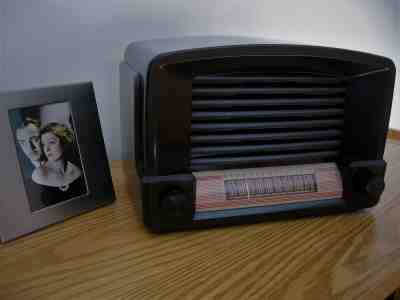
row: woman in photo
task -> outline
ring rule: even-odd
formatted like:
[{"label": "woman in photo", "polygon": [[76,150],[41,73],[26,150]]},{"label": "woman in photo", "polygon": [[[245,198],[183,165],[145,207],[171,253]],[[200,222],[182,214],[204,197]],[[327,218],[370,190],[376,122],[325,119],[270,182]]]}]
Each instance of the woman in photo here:
[{"label": "woman in photo", "polygon": [[84,177],[82,171],[79,167],[69,160],[74,149],[74,145],[73,141],[74,137],[71,129],[64,125],[59,123],[49,123],[40,130],[40,142],[44,158],[44,162],[39,167],[35,169],[32,175],[32,180],[36,183],[45,187],[43,190],[41,199],[46,206],[51,205],[82,195],[86,193],[86,187]]}]

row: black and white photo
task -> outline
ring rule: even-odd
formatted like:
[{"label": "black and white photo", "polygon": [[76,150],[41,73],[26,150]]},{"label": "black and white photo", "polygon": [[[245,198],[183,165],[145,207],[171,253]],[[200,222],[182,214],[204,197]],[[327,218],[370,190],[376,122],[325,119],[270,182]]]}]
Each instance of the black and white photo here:
[{"label": "black and white photo", "polygon": [[87,194],[87,189],[79,151],[79,146],[76,142],[76,138],[74,132],[73,119],[68,101],[54,104],[15,109],[9,112],[10,119],[16,141],[17,151],[24,179],[25,186],[32,211],[36,210]]}]

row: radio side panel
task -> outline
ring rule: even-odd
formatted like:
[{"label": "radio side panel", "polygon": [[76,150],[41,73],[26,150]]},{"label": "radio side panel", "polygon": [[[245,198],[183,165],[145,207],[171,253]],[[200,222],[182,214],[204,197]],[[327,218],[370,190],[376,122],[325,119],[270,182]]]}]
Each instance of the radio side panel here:
[{"label": "radio side panel", "polygon": [[135,163],[134,167],[140,176],[142,175],[143,155],[144,149],[142,149],[143,145],[142,136],[143,135],[142,128],[142,112],[143,92],[141,75],[133,70],[129,65],[124,62],[120,63],[120,100],[121,108],[120,106],[122,141],[122,159],[127,160],[134,161]]},{"label": "radio side panel", "polygon": [[140,178],[142,174],[141,169],[141,158],[139,154],[142,152],[140,140],[138,126],[140,120],[134,116],[140,113],[137,108],[140,107],[139,103],[142,99],[142,95],[138,94],[142,92],[140,87],[141,85],[140,74],[136,72],[125,62],[121,62],[119,66],[120,76],[120,115],[121,127],[122,149],[122,159],[124,163],[124,171],[130,173],[136,173],[135,180],[132,184],[138,193],[138,197],[134,198],[137,213],[143,220],[146,223],[145,211],[143,207],[143,198]]},{"label": "radio side panel", "polygon": [[122,155],[122,159],[127,160],[134,161],[134,103],[135,100],[134,87],[135,78],[138,74],[132,70],[125,62],[120,62],[120,107],[121,121]]}]

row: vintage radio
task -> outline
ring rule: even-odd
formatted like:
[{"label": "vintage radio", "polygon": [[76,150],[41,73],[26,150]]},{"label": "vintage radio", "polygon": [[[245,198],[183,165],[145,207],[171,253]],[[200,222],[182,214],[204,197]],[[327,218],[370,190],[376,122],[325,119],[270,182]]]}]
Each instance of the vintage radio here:
[{"label": "vintage radio", "polygon": [[352,211],[372,206],[377,203],[384,188],[385,162],[383,158],[395,78],[395,66],[390,59],[376,55],[334,48],[257,40],[249,38],[217,37],[195,37],[189,38],[163,39],[135,42],[128,46],[120,69],[123,158],[134,160],[141,188],[138,206],[146,226],[155,232],[292,217]]}]

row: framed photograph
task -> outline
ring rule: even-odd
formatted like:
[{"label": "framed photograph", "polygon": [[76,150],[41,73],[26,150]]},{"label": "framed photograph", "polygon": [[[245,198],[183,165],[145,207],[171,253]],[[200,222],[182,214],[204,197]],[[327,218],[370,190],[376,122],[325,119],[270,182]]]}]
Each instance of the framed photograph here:
[{"label": "framed photograph", "polygon": [[78,214],[91,210],[114,201],[115,196],[99,119],[92,83],[80,83],[69,85],[33,89],[29,90],[0,93],[0,137],[3,142],[0,151],[0,162],[3,167],[0,171],[2,180],[0,192],[0,241],[7,241]]}]

